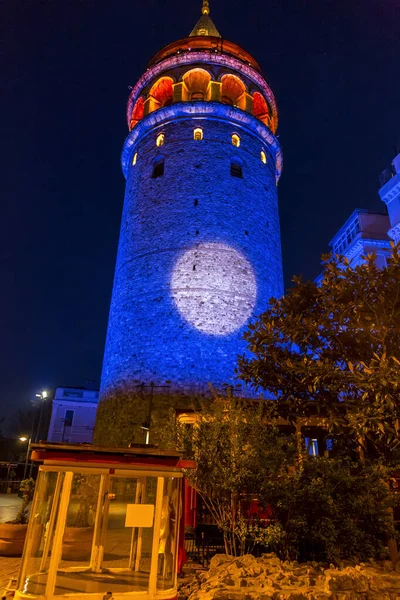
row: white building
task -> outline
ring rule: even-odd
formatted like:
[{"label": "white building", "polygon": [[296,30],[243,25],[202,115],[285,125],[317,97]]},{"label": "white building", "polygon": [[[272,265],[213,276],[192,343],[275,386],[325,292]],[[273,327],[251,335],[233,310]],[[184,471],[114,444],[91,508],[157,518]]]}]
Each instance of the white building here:
[{"label": "white building", "polygon": [[70,387],[57,387],[52,405],[52,411],[47,440],[53,442],[91,443],[95,424],[99,393],[98,390],[94,390]]},{"label": "white building", "polygon": [[380,198],[386,204],[390,222],[390,230],[387,232],[396,244],[400,239],[400,154],[398,154],[392,162],[391,168],[385,170],[381,175],[381,187],[379,191]]},{"label": "white building", "polygon": [[390,238],[388,234],[390,227],[390,223],[389,216],[385,213],[379,213],[362,209],[356,209],[339,230],[332,239],[329,245],[333,254],[340,254],[351,260],[352,267],[363,263],[362,256],[375,252],[377,257],[376,261],[378,267],[382,268],[386,266],[386,262],[387,256],[391,253]]}]

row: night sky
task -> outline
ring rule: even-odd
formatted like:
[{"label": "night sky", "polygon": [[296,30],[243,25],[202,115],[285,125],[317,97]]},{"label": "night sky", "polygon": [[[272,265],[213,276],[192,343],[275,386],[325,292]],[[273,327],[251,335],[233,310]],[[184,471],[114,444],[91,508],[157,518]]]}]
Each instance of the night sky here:
[{"label": "night sky", "polygon": [[[153,54],[168,43],[188,35],[200,15],[201,0],[2,0],[0,7],[2,92],[1,97],[1,153],[3,210],[1,220],[1,342],[0,413],[7,415],[34,397],[36,391],[65,385],[80,386],[88,379],[99,383],[124,191],[119,156],[127,131],[125,111],[129,85],[134,85]],[[280,115],[279,135],[284,155],[284,169],[279,189],[283,255],[286,287],[294,273],[313,279],[319,271],[319,258],[333,235],[356,207],[383,210],[377,191],[380,172],[390,164],[400,140],[400,4],[398,0],[210,0],[211,16],[222,35],[244,47],[258,60],[276,96]]]}]

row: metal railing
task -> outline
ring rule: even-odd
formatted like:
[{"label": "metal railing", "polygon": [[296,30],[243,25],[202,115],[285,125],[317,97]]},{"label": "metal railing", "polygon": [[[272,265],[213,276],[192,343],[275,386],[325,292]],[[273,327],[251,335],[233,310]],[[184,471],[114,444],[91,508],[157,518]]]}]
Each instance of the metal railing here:
[{"label": "metal railing", "polygon": [[21,480],[0,480],[0,493],[4,494],[11,493],[18,493],[21,484]]}]

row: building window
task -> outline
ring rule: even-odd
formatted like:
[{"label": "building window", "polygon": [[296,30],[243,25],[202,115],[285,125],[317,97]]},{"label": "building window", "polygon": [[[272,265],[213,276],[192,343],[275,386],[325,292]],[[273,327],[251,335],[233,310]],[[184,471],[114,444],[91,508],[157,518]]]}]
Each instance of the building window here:
[{"label": "building window", "polygon": [[157,136],[156,143],[157,147],[159,147],[163,145],[165,140],[165,135],[162,133]]},{"label": "building window", "polygon": [[157,178],[163,176],[164,172],[164,159],[160,159],[154,163],[153,169],[152,178]]},{"label": "building window", "polygon": [[239,147],[240,145],[240,139],[239,135],[235,134],[232,134],[232,143],[235,147]]},{"label": "building window", "polygon": [[203,138],[203,129],[201,128],[195,128],[193,134],[194,141],[195,140],[202,140]]},{"label": "building window", "polygon": [[194,206],[198,206],[198,199],[195,199],[194,202]]},{"label": "building window", "polygon": [[64,423],[65,427],[71,427],[73,422],[74,412],[74,410],[66,410],[65,412]]},{"label": "building window", "polygon": [[359,219],[357,214],[355,218],[342,234],[338,237],[333,246],[333,254],[343,254],[347,247],[354,239],[360,232],[360,224]]},{"label": "building window", "polygon": [[316,439],[306,437],[305,440],[305,444],[307,452],[310,456],[317,456],[319,455],[318,446],[318,440]]},{"label": "building window", "polygon": [[135,166],[137,162],[137,158],[138,154],[136,151],[135,153],[132,160],[132,166]]},{"label": "building window", "polygon": [[261,150],[260,157],[262,162],[265,164],[267,163],[267,157],[265,152],[263,151],[265,150]]},{"label": "building window", "polygon": [[231,175],[235,177],[242,178],[243,178],[242,167],[240,163],[236,161],[231,161]]}]

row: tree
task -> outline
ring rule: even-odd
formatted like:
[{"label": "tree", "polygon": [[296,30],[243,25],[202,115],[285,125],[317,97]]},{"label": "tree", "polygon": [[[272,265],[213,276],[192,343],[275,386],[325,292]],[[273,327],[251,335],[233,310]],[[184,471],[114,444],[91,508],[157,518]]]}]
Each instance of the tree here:
[{"label": "tree", "polygon": [[[185,471],[185,475],[189,483],[198,493],[214,521],[223,533],[226,552],[233,555],[239,555],[248,552],[260,538],[262,532],[255,521],[250,522],[244,515],[244,507],[250,499],[259,498],[264,482],[268,481],[275,482],[293,466],[295,454],[295,445],[271,425],[266,424],[263,418],[263,403],[252,403],[236,400],[228,395],[225,399],[218,398],[202,405],[193,425],[188,425],[179,421],[175,425],[173,434],[175,446],[182,450],[185,457],[196,461],[196,468]],[[270,529],[269,538],[273,537]]]},{"label": "tree", "polygon": [[[196,490],[215,523],[223,533],[226,554],[241,555],[252,551],[257,544],[264,550],[276,552],[282,559],[315,560],[338,562],[344,559],[367,559],[385,552],[385,542],[393,533],[393,522],[388,511],[391,504],[391,495],[384,481],[381,467],[368,464],[355,464],[347,459],[332,459],[307,456],[304,448],[301,462],[299,459],[295,431],[282,433],[268,421],[264,402],[245,401],[229,397],[202,404],[200,412],[193,413],[192,424],[179,420],[170,434],[169,447],[173,441],[187,459],[195,460],[195,468],[185,470],[185,476],[192,487]],[[257,501],[256,511],[249,511],[249,500]]]},{"label": "tree", "polygon": [[395,245],[386,269],[378,269],[374,254],[364,257],[365,263],[354,267],[342,256],[323,256],[323,277],[318,285],[295,276],[295,286],[281,299],[272,299],[269,308],[251,325],[245,335],[250,353],[239,358],[239,374],[242,379],[260,389],[265,390],[275,401],[268,403],[271,415],[284,418],[293,423],[299,418],[317,414],[324,415],[330,432],[351,436],[364,451],[368,449],[383,458],[395,460],[400,447],[400,247]]}]

